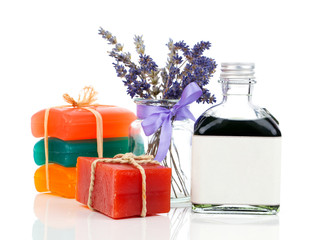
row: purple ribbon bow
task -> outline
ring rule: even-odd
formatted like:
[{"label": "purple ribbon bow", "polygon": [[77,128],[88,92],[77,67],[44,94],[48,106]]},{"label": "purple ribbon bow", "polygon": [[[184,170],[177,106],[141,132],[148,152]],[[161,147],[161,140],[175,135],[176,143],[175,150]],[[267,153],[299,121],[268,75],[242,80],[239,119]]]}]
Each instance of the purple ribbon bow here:
[{"label": "purple ribbon bow", "polygon": [[184,90],[179,101],[170,109],[165,108],[157,106],[137,105],[137,114],[138,118],[143,119],[142,123],[141,123],[146,136],[150,136],[154,133],[161,127],[161,131],[159,144],[157,154],[155,158],[159,162],[163,161],[168,151],[170,145],[172,132],[172,128],[171,121],[172,117],[175,117],[175,120],[183,120],[189,118],[195,121],[196,119],[187,107],[191,103],[195,101],[202,95],[202,91],[200,87],[195,82],[191,82],[193,83],[188,84]]}]

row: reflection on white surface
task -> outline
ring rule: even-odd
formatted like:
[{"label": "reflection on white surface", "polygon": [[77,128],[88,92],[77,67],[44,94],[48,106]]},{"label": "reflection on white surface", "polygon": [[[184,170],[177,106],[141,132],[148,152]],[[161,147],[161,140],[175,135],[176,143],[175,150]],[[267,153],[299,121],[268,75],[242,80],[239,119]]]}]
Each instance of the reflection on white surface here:
[{"label": "reflection on white surface", "polygon": [[169,240],[167,239],[176,240],[183,239],[199,240],[203,239],[220,240],[279,240],[279,220],[278,216],[240,215],[228,215],[202,214],[192,213],[190,207],[172,208],[168,214],[164,214],[142,218],[131,218],[114,220],[100,213],[89,210],[87,207],[80,204],[73,199],[68,199],[48,194],[37,194],[34,204],[34,211],[37,218],[33,225],[33,240],[92,240],[107,239],[116,240],[121,239],[132,240]]},{"label": "reflection on white surface", "polygon": [[33,225],[33,240],[50,239],[69,239],[67,240],[75,239],[75,222],[77,211],[77,207],[74,203],[72,199],[61,198],[50,194],[38,194],[35,199],[34,206],[34,211],[37,218],[38,218]]},{"label": "reflection on white surface", "polygon": [[76,225],[76,240],[82,240],[89,239],[87,240],[106,239],[135,239],[139,240],[150,239],[161,239],[168,240],[170,235],[169,222],[168,217],[164,216],[154,216],[143,218],[131,218],[118,220],[114,220],[96,212],[92,212],[88,210],[81,212]]},{"label": "reflection on white surface", "polygon": [[182,239],[189,239],[188,234],[189,236],[189,231],[190,215],[191,211],[190,207],[183,207],[181,208],[172,208],[170,212],[168,214],[170,221],[170,238],[171,240]]},{"label": "reflection on white surface", "polygon": [[34,211],[37,218],[33,225],[33,240],[45,240],[56,239],[60,240],[64,239],[69,240],[78,240],[119,239],[136,240],[145,239],[157,239],[165,240],[170,239],[170,221],[167,215],[152,216],[144,218],[133,218],[114,220],[100,213],[91,211],[86,207],[78,203],[73,199],[67,199],[48,194],[37,194],[34,205]]},{"label": "reflection on white surface", "polygon": [[278,216],[250,215],[229,215],[203,214],[191,213],[190,228],[190,239],[200,240],[201,239],[206,239],[221,240],[225,239],[232,240],[279,240],[279,220]]}]

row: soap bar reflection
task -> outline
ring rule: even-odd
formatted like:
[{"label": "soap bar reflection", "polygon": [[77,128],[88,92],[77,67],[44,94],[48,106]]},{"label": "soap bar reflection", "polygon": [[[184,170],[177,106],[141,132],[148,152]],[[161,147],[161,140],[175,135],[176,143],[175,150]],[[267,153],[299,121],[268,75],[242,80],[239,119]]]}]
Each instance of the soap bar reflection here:
[{"label": "soap bar reflection", "polygon": [[59,240],[63,239],[70,240],[91,240],[104,239],[119,240],[129,239],[142,240],[146,239],[151,240],[156,239],[166,240],[170,239],[170,220],[168,216],[161,215],[142,218],[130,218],[118,220],[114,220],[100,213],[92,211],[78,203],[73,199],[62,198],[51,194],[38,194],[35,199],[34,204],[34,211],[37,218],[33,225],[33,240],[46,239],[50,240],[55,239]]}]

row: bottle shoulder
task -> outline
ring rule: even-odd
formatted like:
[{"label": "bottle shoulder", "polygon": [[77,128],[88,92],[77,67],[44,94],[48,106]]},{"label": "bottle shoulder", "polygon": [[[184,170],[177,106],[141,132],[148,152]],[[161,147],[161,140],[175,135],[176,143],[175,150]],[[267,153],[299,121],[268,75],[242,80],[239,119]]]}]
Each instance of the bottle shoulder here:
[{"label": "bottle shoulder", "polygon": [[247,102],[239,105],[223,102],[221,103],[211,107],[205,111],[202,115],[208,116],[212,116],[217,118],[232,119],[245,119],[250,120],[250,119],[254,120],[263,118],[267,117],[271,117],[270,113],[264,108],[262,108],[251,103],[252,102]]}]

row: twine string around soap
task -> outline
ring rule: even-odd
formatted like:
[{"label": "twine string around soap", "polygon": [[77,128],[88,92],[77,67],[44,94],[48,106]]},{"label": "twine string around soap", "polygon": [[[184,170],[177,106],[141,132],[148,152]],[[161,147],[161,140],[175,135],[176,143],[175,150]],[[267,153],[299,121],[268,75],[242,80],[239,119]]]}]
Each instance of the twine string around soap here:
[{"label": "twine string around soap", "polygon": [[63,97],[66,102],[71,105],[65,105],[48,108],[45,110],[44,121],[44,137],[45,159],[45,167],[46,183],[46,187],[48,191],[50,190],[49,177],[49,167],[48,137],[48,121],[50,109],[57,108],[66,108],[70,107],[77,108],[82,108],[87,110],[91,112],[95,116],[96,122],[96,129],[97,147],[98,157],[101,158],[103,157],[103,122],[101,114],[89,106],[100,106],[93,103],[97,100],[96,97],[97,93],[93,87],[88,86],[83,88],[82,93],[82,99],[80,93],[77,102],[70,96],[68,94],[64,94]]},{"label": "twine string around soap", "polygon": [[125,154],[119,154],[115,156],[113,157],[115,158],[100,158],[93,161],[91,167],[91,177],[89,191],[87,206],[92,210],[95,210],[92,206],[92,193],[94,189],[95,175],[96,167],[98,162],[113,163],[129,164],[134,166],[135,167],[140,171],[142,179],[142,206],[141,217],[145,217],[147,213],[146,191],[146,176],[144,168],[139,164],[141,164],[148,163],[160,165],[159,161],[153,160],[155,158],[151,155],[147,155],[137,156],[131,153],[127,153]]}]

